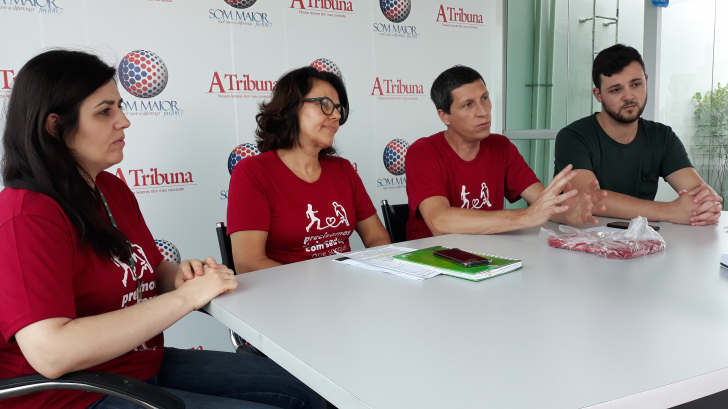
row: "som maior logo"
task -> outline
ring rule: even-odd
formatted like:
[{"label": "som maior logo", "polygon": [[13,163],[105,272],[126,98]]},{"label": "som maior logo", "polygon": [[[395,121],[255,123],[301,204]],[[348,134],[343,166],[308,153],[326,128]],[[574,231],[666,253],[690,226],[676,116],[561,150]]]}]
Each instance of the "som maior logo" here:
[{"label": "som maior logo", "polygon": [[387,170],[393,177],[377,179],[377,187],[385,189],[400,189],[406,187],[405,164],[405,159],[409,144],[407,141],[397,138],[389,142],[384,149],[383,154],[383,164]]},{"label": "som maior logo", "polygon": [[212,8],[208,10],[208,19],[215,21],[219,24],[230,24],[245,27],[266,28],[270,28],[273,24],[270,20],[267,12],[250,10],[246,10],[255,4],[257,0],[223,0],[230,7],[218,8]]},{"label": "som maior logo", "polygon": [[418,39],[420,35],[414,25],[408,25],[400,24],[409,17],[412,7],[411,2],[414,0],[379,0],[381,11],[383,15],[390,23],[373,23],[373,32],[377,33],[381,36],[393,37],[411,39]]},{"label": "som maior logo", "polygon": [[299,15],[300,14],[315,16],[322,16],[340,18],[345,18],[349,15],[355,14],[353,3],[353,1],[341,0],[291,0],[291,4],[289,8],[298,10]]},{"label": "som maior logo", "polygon": [[52,14],[61,14],[64,9],[56,4],[57,0],[0,0],[0,11],[6,10],[7,11],[28,12]]},{"label": "som maior logo", "polygon": [[[260,153],[256,146],[251,143],[242,143],[233,149],[228,157],[227,165],[230,175],[232,175],[234,169],[237,164],[242,160],[248,157],[254,156]],[[227,189],[223,189],[220,193],[220,200],[227,200],[229,191]]]},{"label": "som maior logo", "polygon": [[125,175],[124,171],[121,167],[112,173],[126,183],[129,188],[137,195],[159,193],[184,191],[186,187],[192,186],[196,185],[191,172],[182,172],[184,171],[162,173],[158,168],[150,168],[146,173],[144,169],[128,169]]},{"label": "som maior logo", "polygon": [[0,98],[9,98],[11,93],[13,84],[15,79],[15,70],[5,69],[0,69]]},{"label": "som maior logo", "polygon": [[165,260],[173,263],[180,264],[181,260],[181,256],[179,251],[177,247],[171,242],[167,240],[161,239],[154,239],[155,243],[158,249],[163,256]]},{"label": "som maior logo", "polygon": [[178,107],[178,101],[162,100],[149,100],[158,96],[165,90],[168,83],[169,73],[166,65],[162,59],[154,52],[143,50],[135,50],[128,53],[120,62],[118,71],[121,85],[129,94],[142,100],[123,101],[122,106],[126,115],[131,116],[181,116],[184,111]]},{"label": "som maior logo", "polygon": [[454,27],[474,29],[478,29],[479,26],[483,26],[483,15],[475,13],[466,13],[462,7],[457,8],[455,7],[447,7],[442,4],[440,4],[437,14],[436,22],[438,22],[447,27]]},{"label": "som maior logo", "polygon": [[327,58],[320,58],[313,61],[310,66],[315,68],[321,72],[329,72],[334,74],[343,80],[343,76],[338,66],[331,60]]}]

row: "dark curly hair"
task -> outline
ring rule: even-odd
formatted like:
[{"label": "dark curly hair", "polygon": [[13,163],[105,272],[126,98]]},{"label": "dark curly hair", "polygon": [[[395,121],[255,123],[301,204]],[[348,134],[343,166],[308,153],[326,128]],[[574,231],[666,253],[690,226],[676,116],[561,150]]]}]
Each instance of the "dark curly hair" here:
[{"label": "dark curly hair", "polygon": [[640,64],[644,72],[645,68],[644,63],[640,54],[635,48],[621,44],[616,44],[601,51],[596,57],[593,62],[592,77],[593,82],[596,88],[601,88],[601,75],[608,77],[621,72],[625,68],[633,62],[636,61]]},{"label": "dark curly hair", "polygon": [[[297,114],[305,95],[309,93],[313,86],[315,80],[324,81],[332,85],[338,94],[340,103],[345,109],[347,116],[342,116],[339,121],[340,126],[346,122],[349,110],[349,102],[343,81],[335,74],[328,72],[321,72],[311,66],[307,66],[290,71],[285,74],[278,80],[271,100],[260,104],[260,111],[256,116],[257,128],[255,132],[258,150],[262,152],[279,149],[288,149],[299,144],[299,127]],[[318,155],[335,155],[336,151],[332,146],[322,150]]]}]

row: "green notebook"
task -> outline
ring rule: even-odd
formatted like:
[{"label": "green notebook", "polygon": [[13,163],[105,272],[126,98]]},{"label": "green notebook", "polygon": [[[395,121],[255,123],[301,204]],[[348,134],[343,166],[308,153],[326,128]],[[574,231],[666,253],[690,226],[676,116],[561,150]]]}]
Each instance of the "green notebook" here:
[{"label": "green notebook", "polygon": [[476,254],[492,259],[491,264],[482,266],[469,267],[465,267],[434,256],[433,252],[439,250],[448,249],[447,247],[435,246],[394,256],[394,259],[400,262],[416,263],[423,268],[439,272],[443,274],[474,281],[479,281],[490,278],[520,269],[523,261],[480,253],[472,252]]}]

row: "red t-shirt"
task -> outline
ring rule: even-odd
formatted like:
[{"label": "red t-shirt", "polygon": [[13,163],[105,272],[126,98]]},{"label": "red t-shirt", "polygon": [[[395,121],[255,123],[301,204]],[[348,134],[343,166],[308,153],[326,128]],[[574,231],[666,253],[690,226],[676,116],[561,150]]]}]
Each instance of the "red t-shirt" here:
[{"label": "red t-shirt", "polygon": [[[144,299],[156,296],[155,268],[163,259],[143,218],[134,195],[123,182],[110,173],[102,172],[96,178],[97,184],[107,200],[111,212],[118,226],[131,242],[134,250],[135,268],[132,272],[126,260],[115,260],[108,256],[98,256],[91,247],[79,242],[76,229],[57,203],[46,195],[22,189],[5,188],[0,194],[0,266],[0,335],[0,378],[5,378],[36,373],[22,354],[14,337],[17,331],[31,324],[45,319],[63,317],[72,319],[97,315],[134,305],[137,275],[141,276]],[[89,369],[119,374],[146,381],[158,372],[163,354],[163,335],[161,334],[119,357]],[[72,390],[55,390],[30,394],[0,401],[0,408],[85,408],[104,395]]]},{"label": "red t-shirt", "polygon": [[267,257],[280,263],[286,264],[350,251],[349,238],[357,223],[374,215],[376,211],[358,175],[348,160],[339,157],[325,156],[320,159],[321,175],[317,181],[309,183],[296,176],[281,160],[274,150],[246,158],[237,164],[231,177],[227,212],[228,234],[240,231],[255,230],[268,232],[265,251]]},{"label": "red t-shirt", "polygon": [[419,204],[428,197],[441,196],[448,198],[449,206],[483,210],[502,210],[504,205],[504,196],[512,203],[518,200],[522,192],[531,185],[540,181],[528,166],[515,146],[504,135],[492,134],[480,142],[480,148],[476,158],[471,161],[465,161],[451,148],[444,136],[444,131],[428,137],[417,140],[408,150],[405,161],[409,215],[407,226],[407,240],[431,237],[431,233],[418,209]]}]

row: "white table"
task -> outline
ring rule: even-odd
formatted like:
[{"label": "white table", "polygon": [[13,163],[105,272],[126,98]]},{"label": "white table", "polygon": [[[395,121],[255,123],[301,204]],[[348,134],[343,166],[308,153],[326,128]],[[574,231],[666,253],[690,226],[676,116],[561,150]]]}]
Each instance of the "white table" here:
[{"label": "white table", "polygon": [[660,223],[667,251],[631,260],[609,260],[582,253],[548,247],[536,228],[490,236],[451,235],[403,243],[414,248],[443,245],[523,259],[524,269],[489,280],[474,282],[443,276],[420,282],[320,259],[237,276],[240,285],[235,292],[218,297],[206,307],[207,311],[340,408],[557,408],[670,407],[728,388],[728,270],[719,267],[719,254],[728,252],[728,214],[724,212],[719,226],[693,227]]}]

